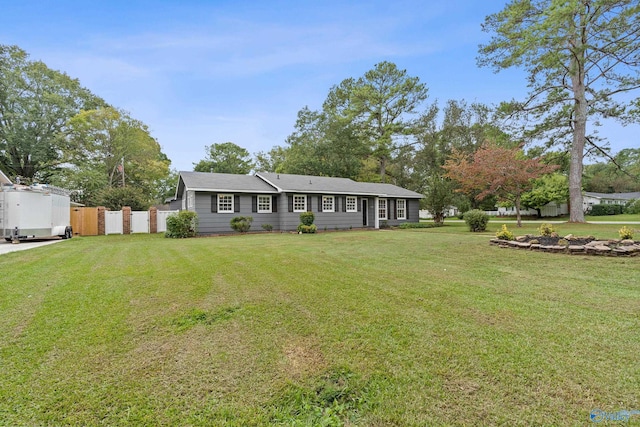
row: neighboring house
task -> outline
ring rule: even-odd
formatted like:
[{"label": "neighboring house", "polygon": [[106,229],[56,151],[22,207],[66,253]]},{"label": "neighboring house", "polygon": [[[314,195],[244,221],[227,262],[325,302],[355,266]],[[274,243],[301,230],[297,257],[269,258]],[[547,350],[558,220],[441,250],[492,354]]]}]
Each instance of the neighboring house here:
[{"label": "neighboring house", "polygon": [[585,192],[583,196],[583,210],[586,212],[590,211],[591,206],[601,204],[612,204],[623,205],[632,200],[640,199],[640,192],[622,193],[605,193]]},{"label": "neighboring house", "polygon": [[229,221],[236,216],[253,216],[252,231],[261,231],[263,224],[270,224],[274,230],[295,231],[300,223],[300,212],[312,211],[315,215],[315,223],[319,230],[328,230],[358,228],[379,228],[386,223],[390,226],[408,222],[419,222],[419,201],[423,195],[391,184],[356,182],[347,178],[339,178],[259,172],[254,175],[243,175],[197,172],[180,172],[175,199],[180,202],[180,209],[194,211],[198,214],[199,234],[208,234],[232,232]]}]

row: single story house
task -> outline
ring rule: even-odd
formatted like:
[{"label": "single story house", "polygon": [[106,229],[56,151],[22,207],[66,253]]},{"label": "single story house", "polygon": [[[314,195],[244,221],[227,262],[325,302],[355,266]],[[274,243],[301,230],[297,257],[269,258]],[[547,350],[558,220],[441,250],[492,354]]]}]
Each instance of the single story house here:
[{"label": "single story house", "polygon": [[607,204],[626,205],[629,201],[640,199],[640,192],[618,193],[606,193],[588,192],[584,192],[583,197],[583,207],[585,212],[590,211],[592,205]]},{"label": "single story house", "polygon": [[295,231],[300,223],[300,213],[310,211],[315,214],[315,223],[319,230],[362,228],[379,228],[385,225],[393,226],[406,222],[419,222],[419,202],[423,195],[391,184],[357,182],[347,178],[340,178],[259,172],[254,175],[244,175],[200,172],[180,172],[175,199],[180,205],[179,209],[197,212],[199,221],[198,234],[211,234],[231,232],[230,221],[235,216],[253,216],[252,230],[261,231],[263,224],[269,224],[276,231]]}]

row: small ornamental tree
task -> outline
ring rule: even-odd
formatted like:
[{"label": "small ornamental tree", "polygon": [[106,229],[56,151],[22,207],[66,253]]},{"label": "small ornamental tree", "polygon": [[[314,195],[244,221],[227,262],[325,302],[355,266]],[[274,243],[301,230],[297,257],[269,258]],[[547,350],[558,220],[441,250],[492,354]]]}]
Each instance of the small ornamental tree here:
[{"label": "small ornamental tree", "polygon": [[300,218],[301,224],[297,227],[298,233],[316,233],[317,229],[317,225],[313,224],[315,217],[313,212],[304,212],[300,214]]},{"label": "small ornamental tree", "polygon": [[521,147],[505,148],[485,144],[469,158],[465,153],[455,150],[445,164],[446,176],[458,182],[460,186],[459,191],[469,194],[477,193],[476,200],[483,200],[486,196],[495,195],[500,199],[513,203],[516,208],[518,227],[521,227],[521,218],[520,211],[522,195],[533,187],[533,179],[552,172],[557,169],[558,165],[546,165],[538,158],[528,159],[523,157]]}]

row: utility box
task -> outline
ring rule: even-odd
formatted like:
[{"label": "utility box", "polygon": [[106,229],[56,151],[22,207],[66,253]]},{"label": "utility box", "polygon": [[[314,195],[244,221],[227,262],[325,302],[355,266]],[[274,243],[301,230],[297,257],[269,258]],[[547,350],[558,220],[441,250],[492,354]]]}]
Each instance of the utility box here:
[{"label": "utility box", "polygon": [[56,237],[65,238],[71,238],[73,234],[70,222],[70,191],[48,185],[36,184],[28,186],[3,182],[0,186],[0,236],[9,241],[18,241]]}]

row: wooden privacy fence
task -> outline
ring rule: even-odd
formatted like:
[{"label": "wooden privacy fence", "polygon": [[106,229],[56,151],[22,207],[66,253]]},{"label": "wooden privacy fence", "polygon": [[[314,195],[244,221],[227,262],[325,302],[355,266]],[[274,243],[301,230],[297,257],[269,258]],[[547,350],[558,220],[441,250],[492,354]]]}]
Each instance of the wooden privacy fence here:
[{"label": "wooden privacy fence", "polygon": [[166,231],[166,218],[170,215],[179,211],[159,211],[154,207],[150,208],[149,211],[131,211],[131,208],[125,207],[120,211],[110,211],[103,207],[92,208],[82,207],[75,207],[71,209],[71,225],[73,229],[74,235],[87,236],[114,234],[151,233],[158,233]]}]

